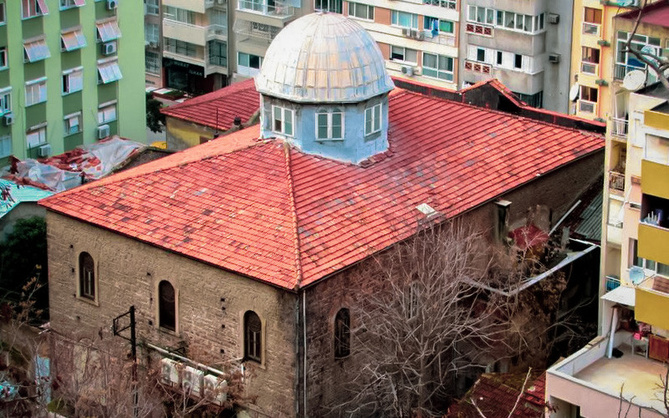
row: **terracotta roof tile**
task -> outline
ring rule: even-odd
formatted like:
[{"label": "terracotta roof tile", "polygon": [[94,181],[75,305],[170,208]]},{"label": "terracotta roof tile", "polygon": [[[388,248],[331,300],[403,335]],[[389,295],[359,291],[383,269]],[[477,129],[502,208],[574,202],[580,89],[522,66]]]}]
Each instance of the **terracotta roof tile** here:
[{"label": "terracotta roof tile", "polygon": [[253,79],[249,79],[212,92],[163,109],[162,113],[168,116],[225,131],[229,130],[233,125],[235,117],[239,117],[245,125],[249,120],[259,109],[259,94],[256,90]]},{"label": "terracotta roof tile", "polygon": [[426,202],[448,218],[482,204],[584,155],[603,149],[604,141],[601,135],[564,128],[503,113],[400,90],[390,95],[389,134],[390,150],[385,157],[365,168],[302,153],[278,140],[257,141],[258,127],[250,127],[210,142],[54,196],[41,202],[49,209],[169,250],[288,289],[307,285],[413,234],[420,214],[415,207]]}]

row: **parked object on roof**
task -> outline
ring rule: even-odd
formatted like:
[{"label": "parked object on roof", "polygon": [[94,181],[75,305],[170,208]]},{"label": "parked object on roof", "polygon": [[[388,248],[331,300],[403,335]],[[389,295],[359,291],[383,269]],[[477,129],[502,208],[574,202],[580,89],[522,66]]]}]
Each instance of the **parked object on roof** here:
[{"label": "parked object on roof", "polygon": [[60,192],[81,184],[83,179],[98,179],[111,173],[114,169],[140,150],[145,149],[145,145],[115,136],[92,144],[83,146],[53,157],[39,160],[29,159],[22,161],[14,160],[11,167],[3,177],[12,179],[20,184],[28,184],[45,189]]}]

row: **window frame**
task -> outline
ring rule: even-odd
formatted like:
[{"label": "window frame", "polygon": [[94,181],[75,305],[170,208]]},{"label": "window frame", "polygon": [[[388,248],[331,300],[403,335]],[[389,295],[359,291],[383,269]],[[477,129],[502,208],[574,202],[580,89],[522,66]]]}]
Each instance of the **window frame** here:
[{"label": "window frame", "polygon": [[[375,12],[374,7],[375,6],[354,2],[348,2],[348,16],[352,18],[367,21],[374,21]],[[364,9],[365,13],[361,13]]]},{"label": "window frame", "polygon": [[0,117],[6,114],[12,112],[12,106],[11,97],[12,87],[8,87],[6,88],[0,89]]},{"label": "window frame", "polygon": [[[423,52],[423,68],[422,75],[426,77],[434,78],[440,80],[450,82],[454,81],[455,64],[455,60],[453,57],[425,52]],[[451,70],[445,69],[440,69],[441,60],[442,58],[450,61]],[[426,62],[426,58],[430,58],[434,57],[436,63],[436,67],[430,67]],[[440,77],[440,74],[443,74],[448,77]],[[434,70],[434,75],[429,74]],[[426,68],[428,71],[426,74]]]},{"label": "window frame", "polygon": [[[419,25],[418,24],[418,15],[413,13],[395,10],[391,10],[391,26],[402,28],[407,28],[411,29],[418,30]],[[403,19],[400,17],[409,18],[410,20],[409,26],[400,23]]]},{"label": "window frame", "polygon": [[[147,16],[148,15],[159,16],[160,14],[160,5],[159,0],[144,0],[145,8]],[[151,11],[155,8],[155,12]]]},{"label": "window frame", "polygon": [[[340,108],[333,108],[335,109],[327,110],[323,109],[317,112],[316,111],[315,124],[315,137],[317,141],[338,140],[343,140],[345,135],[345,126],[344,124],[345,114]],[[340,132],[340,136],[335,136],[334,133],[335,124],[334,123],[335,115],[340,116],[340,122],[339,126]],[[325,137],[320,136],[321,121],[320,119],[325,115]]]},{"label": "window frame", "polygon": [[[272,105],[271,110],[271,118],[270,116],[271,130],[275,133],[285,136],[292,137],[294,136],[295,128],[295,111],[286,107],[277,105]],[[286,126],[287,126],[286,120],[288,115],[290,116],[290,132],[287,132]],[[277,110],[279,114],[277,119]],[[277,122],[279,123],[277,126]]]},{"label": "window frame", "polygon": [[8,55],[7,50],[7,46],[2,46],[4,47],[0,47],[0,72],[9,68]]},{"label": "window frame", "polygon": [[77,4],[77,0],[59,0],[59,10],[61,11],[71,9],[77,7],[81,7],[86,4],[84,3],[86,2],[82,0],[80,3],[82,4]]},{"label": "window frame", "polygon": [[[62,72],[62,87],[61,92],[63,96],[78,92],[83,90],[83,66],[73,68]],[[73,79],[75,80],[78,75],[78,85],[75,81],[74,85],[74,89],[72,88],[72,84]]]},{"label": "window frame", "polygon": [[[64,136],[68,136],[77,134],[82,132],[82,113],[83,112],[80,111],[70,114],[64,116],[63,121],[64,119]],[[72,120],[76,120],[77,124],[72,124]],[[75,125],[77,129],[74,132],[72,129]]]},{"label": "window frame", "polygon": [[[160,280],[158,283],[157,295],[158,293],[158,318],[157,325],[160,330],[176,333],[178,332],[178,292],[175,286],[168,280]],[[171,289],[173,301],[168,300],[165,292]]]},{"label": "window frame", "polygon": [[12,137],[11,135],[2,135],[4,136],[0,136],[0,158],[8,157],[9,156],[13,154],[13,150]]},{"label": "window frame", "polygon": [[[103,103],[98,106],[98,125],[108,124],[117,120],[118,119],[117,108],[117,104],[114,100],[114,102]],[[107,115],[112,113],[109,111],[113,109],[113,114],[113,118],[107,119]],[[101,121],[100,116],[103,116],[102,120]]]},{"label": "window frame", "polygon": [[145,51],[145,71],[150,74],[161,75],[162,66],[160,62],[160,54],[155,52],[149,51]]},{"label": "window frame", "polygon": [[341,359],[349,357],[351,353],[351,337],[350,314],[350,310],[347,308],[340,308],[337,312],[334,318],[333,331],[333,343],[334,359]]},{"label": "window frame", "polygon": [[49,13],[48,7],[45,0],[21,0],[21,19],[25,20],[46,15]]},{"label": "window frame", "polygon": [[[27,81],[25,84],[25,106],[27,107],[39,104],[47,101],[47,78],[43,77],[33,80]],[[37,90],[35,93],[35,88]]]},{"label": "window frame", "polygon": [[[33,149],[45,144],[48,143],[47,138],[47,127],[45,123],[31,128],[26,131],[26,145],[28,149]],[[29,138],[32,134],[36,134],[39,141],[31,145]]]},{"label": "window frame", "polygon": [[263,354],[264,338],[263,331],[264,325],[259,315],[254,310],[249,310],[244,313],[243,318],[243,360],[256,362],[263,365]]},{"label": "window frame", "polygon": [[[436,29],[433,28],[435,20],[437,23],[437,33],[440,34],[455,35],[455,22],[451,21],[452,20],[443,19],[425,15],[423,18],[423,26],[424,30],[432,32]],[[451,25],[451,31],[442,30],[441,26],[443,22]]]},{"label": "window frame", "polygon": [[[412,65],[417,65],[418,61],[418,51],[410,48],[395,45],[391,45],[390,52],[390,60],[396,62],[404,63]],[[415,60],[409,60],[407,56],[409,52],[415,54]],[[397,57],[393,57],[396,55],[402,58]],[[402,51],[399,53],[395,52],[397,51]]]},{"label": "window frame", "polygon": [[6,23],[6,4],[4,0],[2,1],[0,1],[0,26],[5,25]]},{"label": "window frame", "polygon": [[366,137],[372,135],[381,131],[383,123],[383,114],[382,103],[378,103],[373,105],[372,105],[365,108],[364,117],[364,136]]},{"label": "window frame", "polygon": [[98,300],[98,292],[97,279],[95,259],[87,252],[83,251],[79,253],[78,262],[78,296],[80,298],[95,302]]}]

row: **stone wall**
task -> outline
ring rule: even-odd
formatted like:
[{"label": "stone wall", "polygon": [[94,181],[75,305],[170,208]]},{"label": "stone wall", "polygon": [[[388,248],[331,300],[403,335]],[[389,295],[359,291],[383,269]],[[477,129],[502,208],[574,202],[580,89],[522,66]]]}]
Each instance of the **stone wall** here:
[{"label": "stone wall", "polygon": [[[137,309],[138,340],[163,347],[179,348],[184,345],[189,358],[215,367],[225,363],[234,363],[243,356],[243,315],[248,310],[256,311],[263,324],[263,364],[245,362],[251,373],[246,381],[249,395],[257,396],[257,406],[271,416],[290,416],[294,415],[295,363],[295,323],[296,295],[192,260],[49,211],[47,215],[48,235],[50,308],[52,328],[74,339],[109,339],[109,343],[128,344],[120,338],[111,336],[109,331],[113,318],[127,311],[132,304]],[[160,280],[168,280],[175,287],[177,298],[177,332],[172,332],[158,328],[157,288]],[[94,302],[77,296],[78,280],[78,256],[83,250],[94,257],[98,299]]]}]

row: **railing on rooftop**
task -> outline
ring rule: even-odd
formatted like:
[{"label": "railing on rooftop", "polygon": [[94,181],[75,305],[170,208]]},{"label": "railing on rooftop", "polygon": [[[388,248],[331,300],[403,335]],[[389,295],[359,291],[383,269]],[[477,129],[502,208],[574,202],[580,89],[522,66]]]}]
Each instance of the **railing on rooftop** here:
[{"label": "railing on rooftop", "polygon": [[257,12],[268,16],[285,17],[293,16],[294,12],[293,7],[288,5],[284,2],[267,0],[238,0],[238,10]]}]

